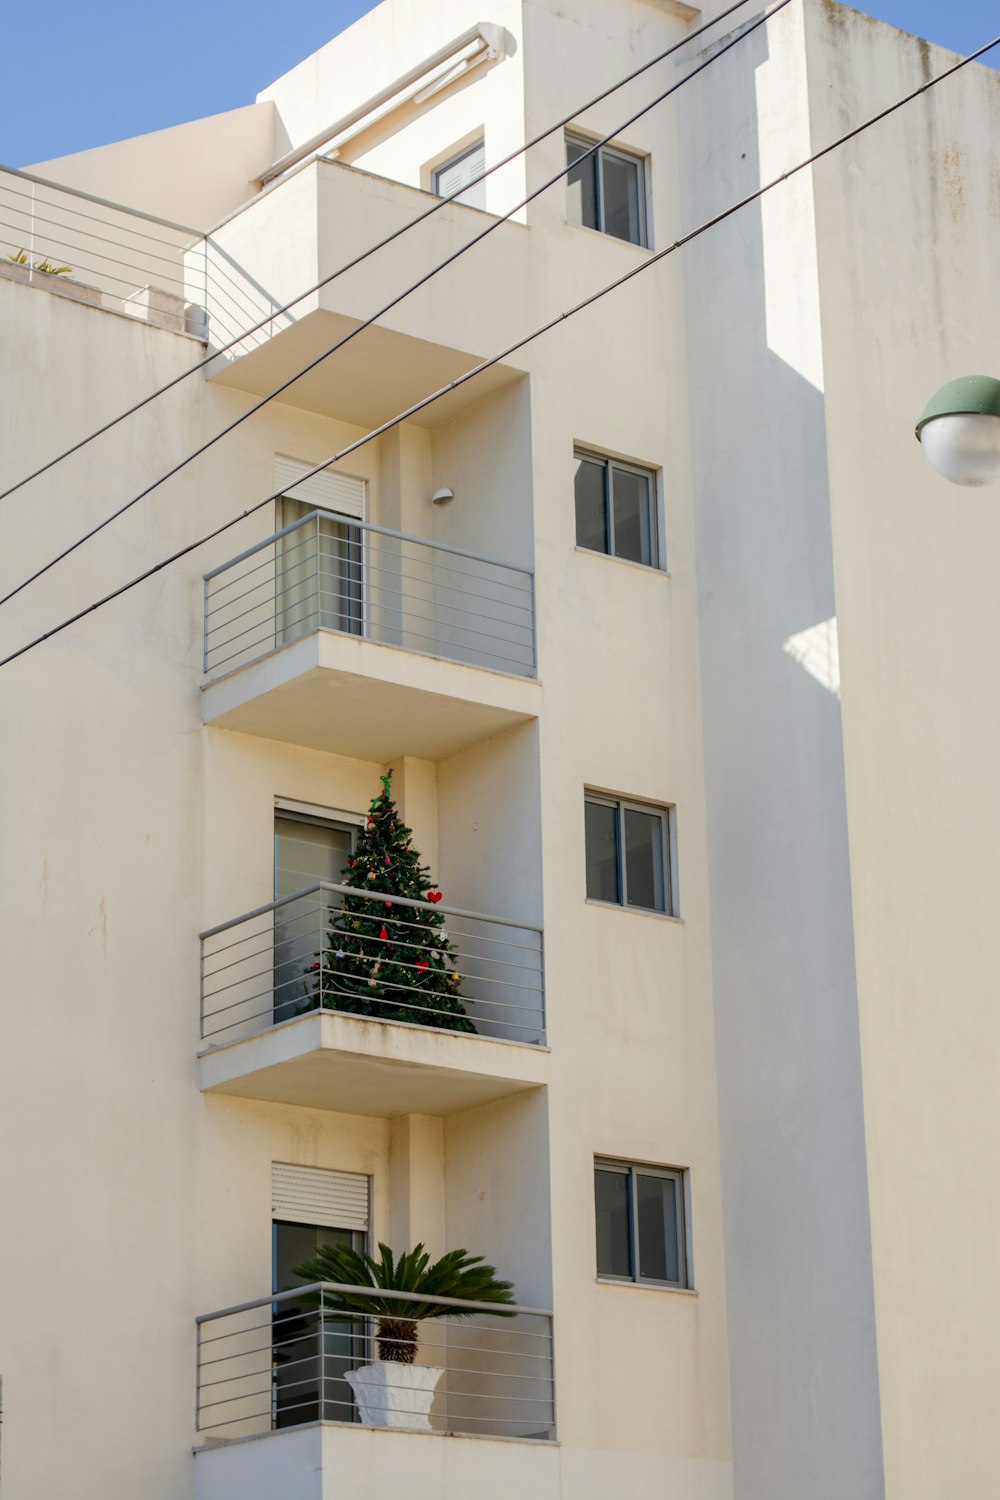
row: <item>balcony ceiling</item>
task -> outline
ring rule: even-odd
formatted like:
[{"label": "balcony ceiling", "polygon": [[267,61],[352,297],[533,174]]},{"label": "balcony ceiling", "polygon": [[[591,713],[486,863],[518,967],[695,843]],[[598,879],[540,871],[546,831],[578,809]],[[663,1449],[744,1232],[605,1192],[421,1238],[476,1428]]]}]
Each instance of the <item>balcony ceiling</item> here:
[{"label": "balcony ceiling", "polygon": [[[282,402],[367,428],[380,425],[475,366],[480,361],[476,356],[376,325],[368,329],[280,395]],[[213,382],[259,395],[267,394],[359,325],[359,320],[325,310],[315,310],[230,364],[221,360],[208,373]],[[499,363],[409,420],[429,427],[445,421],[521,376],[523,371]]]},{"label": "balcony ceiling", "polygon": [[423,655],[328,631],[318,631],[202,689],[202,721],[215,726],[326,751],[384,763],[403,753],[436,762],[537,716],[541,692],[539,682]]}]

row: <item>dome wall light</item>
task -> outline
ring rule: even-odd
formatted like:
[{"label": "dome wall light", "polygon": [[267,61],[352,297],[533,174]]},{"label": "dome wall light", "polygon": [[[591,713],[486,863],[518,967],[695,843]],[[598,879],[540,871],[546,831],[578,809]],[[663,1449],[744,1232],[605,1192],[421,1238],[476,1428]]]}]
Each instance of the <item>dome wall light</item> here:
[{"label": "dome wall light", "polygon": [[435,491],[431,498],[431,503],[437,506],[445,505],[454,499],[454,492],[451,488],[443,487]]},{"label": "dome wall light", "polygon": [[916,425],[915,433],[931,466],[951,483],[967,486],[985,486],[1000,481],[1000,380],[987,376],[968,376],[950,381],[932,396]]}]

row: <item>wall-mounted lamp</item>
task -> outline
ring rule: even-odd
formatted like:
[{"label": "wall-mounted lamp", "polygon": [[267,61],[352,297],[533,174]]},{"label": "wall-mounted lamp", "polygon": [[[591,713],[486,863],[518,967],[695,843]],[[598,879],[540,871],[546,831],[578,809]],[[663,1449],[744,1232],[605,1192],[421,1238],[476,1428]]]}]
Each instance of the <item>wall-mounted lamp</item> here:
[{"label": "wall-mounted lamp", "polygon": [[454,499],[454,492],[451,488],[443,487],[434,492],[431,498],[431,503],[437,506],[444,505]]},{"label": "wall-mounted lamp", "polygon": [[1000,381],[993,377],[973,376],[952,380],[938,391],[929,401],[916,426],[916,435],[930,464],[945,478],[956,484],[972,486],[988,485],[1000,481]]}]

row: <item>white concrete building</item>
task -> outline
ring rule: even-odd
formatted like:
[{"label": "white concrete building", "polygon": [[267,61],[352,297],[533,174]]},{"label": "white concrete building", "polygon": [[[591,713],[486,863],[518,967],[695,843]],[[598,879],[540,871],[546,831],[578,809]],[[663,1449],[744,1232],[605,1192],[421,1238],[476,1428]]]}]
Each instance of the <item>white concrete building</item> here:
[{"label": "white concrete building", "polygon": [[[911,438],[914,417],[945,378],[998,365],[998,75],[974,66],[576,316],[392,427],[384,425],[941,70],[951,56],[824,0],[794,0],[664,102],[623,124],[757,16],[753,4],[590,110],[586,101],[714,16],[673,0],[496,0],[491,9],[387,0],[241,110],[0,177],[1,488],[8,487],[169,381],[174,387],[1,502],[3,594],[313,361],[313,369],[3,607],[4,655],[210,532],[211,540],[4,668],[4,973],[0,1273],[3,1500],[373,1500],[385,1496],[551,1500],[993,1500],[1000,1491],[996,996],[1000,941],[992,907],[1000,823],[996,500],[943,490]],[[364,1328],[275,1297],[319,1243],[482,1253],[515,1286],[516,1318],[421,1324],[421,1362],[445,1369],[425,1432],[361,1421],[343,1374],[373,1354]],[[386,770],[439,892],[449,931],[470,1031],[377,1017],[317,1004],[308,962],[332,963],[342,871]],[[574,169],[342,348],[322,354],[560,171]],[[365,251],[471,180],[470,192],[366,258]],[[480,182],[476,176],[564,118],[569,122]]]}]

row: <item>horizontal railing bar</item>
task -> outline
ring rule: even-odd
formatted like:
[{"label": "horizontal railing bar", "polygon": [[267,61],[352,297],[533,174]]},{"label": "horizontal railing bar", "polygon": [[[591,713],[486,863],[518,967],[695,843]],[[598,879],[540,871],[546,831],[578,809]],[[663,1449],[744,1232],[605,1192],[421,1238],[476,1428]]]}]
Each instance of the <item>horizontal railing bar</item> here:
[{"label": "horizontal railing bar", "polygon": [[[86,213],[67,204],[35,196],[0,181],[0,192],[6,193],[45,208],[49,208],[109,228],[114,228],[117,232],[170,248],[180,255],[186,254],[190,247],[182,242],[175,242],[143,232],[126,223],[116,223],[108,218]],[[64,228],[77,228],[69,224],[45,220]],[[78,232],[96,238],[100,237],[81,227]],[[13,212],[29,212],[12,205]],[[131,249],[142,250],[141,246],[124,246]],[[131,216],[134,210],[123,210]]]},{"label": "horizontal railing bar", "polygon": [[[333,1006],[313,1005],[295,1015],[283,1016],[275,1025],[313,1015],[341,1015],[350,1018],[372,1021],[381,1025],[406,1025],[419,1027],[425,1024],[418,1021],[403,1021],[374,1014],[366,1016]],[[544,1041],[544,1013],[540,1003],[536,1012],[534,1007],[508,1007],[508,1009],[519,1009],[538,1015],[538,1020],[531,1024],[520,1023],[499,1018],[483,1018],[486,1024],[504,1030],[524,1030]],[[205,1040],[220,1036],[223,1031],[246,1025],[266,1017],[273,1018],[275,1011],[291,1005],[291,1000],[277,1006],[270,1003],[263,1010],[250,1013],[222,1026],[203,1027],[202,1035]],[[480,1041],[484,1034],[478,1031],[470,1032],[430,1024],[425,1028],[436,1031],[447,1031],[452,1035]],[[411,1004],[409,1008],[427,1015],[455,1015],[455,1012],[444,1012],[439,1009]],[[406,1008],[406,1001],[375,998],[369,1003],[379,1006],[395,1005],[402,1009]],[[205,1014],[205,1022],[213,1021],[228,1010],[239,1007],[229,1006]],[[510,1038],[486,1038],[504,1040],[516,1045],[535,1045]],[[470,999],[469,1003],[474,1006],[479,1003],[491,1004]],[[466,1017],[474,1022],[476,1017],[466,1012]],[[249,1033],[255,1037],[259,1032]]]},{"label": "horizontal railing bar", "polygon": [[[505,1315],[514,1316],[518,1315],[551,1318],[553,1310],[516,1304],[500,1304],[440,1296],[430,1296],[391,1289],[377,1289],[365,1286],[320,1281],[235,1305],[206,1314],[196,1316],[196,1324],[201,1324],[261,1307],[288,1301],[301,1300],[312,1294],[328,1292],[337,1295],[358,1295],[393,1301],[451,1307],[472,1312],[496,1313],[497,1306],[502,1306]],[[335,1310],[317,1308],[316,1311],[331,1312]],[[373,1315],[357,1313],[359,1317]]]},{"label": "horizontal railing bar", "polygon": [[[533,576],[533,569],[491,558],[448,544],[414,536],[358,519],[345,516],[339,523],[369,534],[381,535],[400,541],[408,542],[529,577]],[[329,516],[317,511],[295,521],[216,568],[203,575],[206,582],[241,562],[294,530],[311,522],[329,520]]]},{"label": "horizontal railing bar", "polygon": [[[531,659],[509,671],[505,668],[471,661],[446,650],[430,651],[423,647],[412,646],[399,648],[427,656],[432,659],[450,661],[460,664],[497,672],[521,679],[533,679],[535,675],[534,652],[531,653]],[[292,645],[318,629],[326,629],[330,627],[318,626],[309,628],[281,643],[269,647],[232,670],[244,670],[266,659],[277,651]],[[373,639],[348,632],[335,632],[348,635],[354,639]],[[498,661],[516,661],[516,658],[494,657]],[[375,640],[375,644],[388,646],[392,643]],[[490,656],[489,652],[479,652],[484,656]]]},{"label": "horizontal railing bar", "polygon": [[473,911],[370,890],[363,890],[333,882],[319,881],[256,908],[238,917],[217,925],[200,933],[201,940],[206,940],[219,933],[319,891],[330,891],[350,896],[358,896],[371,901],[388,901],[393,904],[475,921],[484,921],[492,925],[543,933],[543,929],[540,925],[497,917]]},{"label": "horizontal railing bar", "polygon": [[[29,209],[23,209],[14,205],[8,205],[7,210],[23,216],[29,221],[24,230],[30,240],[38,239],[33,232],[35,225],[42,224],[79,234],[89,241],[112,245],[119,249],[131,251],[145,257],[154,272],[159,275],[152,263],[157,262],[172,268],[172,279],[181,282],[185,281],[183,263],[176,257],[167,257],[141,246],[123,245],[120,241],[71,224],[61,224]],[[52,236],[53,242],[71,251],[79,251],[86,255],[92,253],[105,258],[108,263],[122,265],[132,269],[137,269],[134,263],[122,261],[106,255],[96,246],[78,243]],[[0,221],[3,228],[20,228]]]},{"label": "horizontal railing bar", "polygon": [[[60,257],[64,253],[73,256],[75,264],[71,269],[88,271],[125,284],[134,284],[135,278],[119,278],[104,268],[108,265],[114,265],[141,272],[146,282],[153,273],[182,286],[184,282],[183,272],[178,263],[178,274],[165,275],[157,269],[122,260],[90,247],[75,244],[71,241],[55,236],[33,234],[29,225],[25,231],[33,242],[31,254],[36,257],[43,253],[46,257],[53,255],[57,249]],[[12,243],[21,237],[21,229],[0,219],[0,228],[17,231],[12,238]],[[84,256],[94,253],[101,263],[95,267],[78,259],[81,252]],[[158,258],[146,253],[150,259]],[[19,209],[14,209],[16,213],[24,212]]]},{"label": "horizontal railing bar", "polygon": [[0,174],[7,174],[43,187],[49,188],[112,210],[175,230],[183,234],[194,236],[198,241],[204,237],[203,231],[103,198],[79,189],[55,182],[24,170],[0,164]]}]

